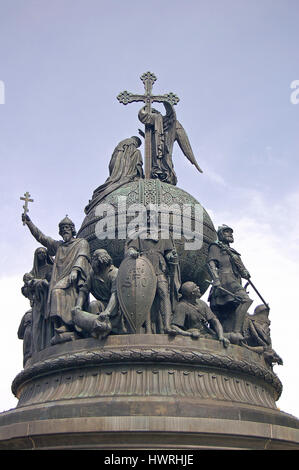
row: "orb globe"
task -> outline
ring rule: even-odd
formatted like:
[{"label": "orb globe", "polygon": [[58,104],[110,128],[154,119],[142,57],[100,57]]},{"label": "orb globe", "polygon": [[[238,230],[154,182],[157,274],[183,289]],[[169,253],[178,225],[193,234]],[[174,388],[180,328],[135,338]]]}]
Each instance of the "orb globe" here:
[{"label": "orb globe", "polygon": [[[105,197],[99,204],[109,205],[113,209],[104,213],[107,224],[106,238],[99,238],[97,229],[97,225],[103,217],[103,210],[99,211],[97,206],[93,207],[87,214],[78,233],[78,237],[84,238],[89,242],[91,254],[97,249],[102,248],[106,249],[111,256],[115,265],[119,266],[124,256],[125,236],[130,222],[135,217],[127,215],[134,212],[134,207],[141,204],[147,207],[151,205],[158,208],[159,212],[165,215],[159,219],[159,225],[162,230],[166,227],[162,226],[169,220],[169,229],[179,256],[182,283],[186,281],[192,281],[198,284],[203,294],[210,285],[205,281],[210,278],[206,268],[207,253],[209,244],[218,238],[212,221],[207,212],[195,198],[185,191],[175,186],[162,182],[157,179],[141,179],[122,186]],[[191,242],[194,237],[198,239],[198,243]],[[165,216],[169,213],[169,219]]]}]

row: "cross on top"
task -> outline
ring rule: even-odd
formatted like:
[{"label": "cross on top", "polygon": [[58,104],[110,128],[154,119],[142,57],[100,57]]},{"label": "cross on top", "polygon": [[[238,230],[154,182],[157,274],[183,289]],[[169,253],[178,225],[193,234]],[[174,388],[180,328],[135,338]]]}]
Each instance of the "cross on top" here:
[{"label": "cross on top", "polygon": [[179,97],[175,94],[171,92],[167,94],[161,95],[152,95],[152,87],[157,78],[154,73],[148,71],[143,74],[140,78],[144,85],[145,91],[145,95],[135,94],[131,93],[126,90],[120,93],[117,97],[119,102],[125,105],[129,103],[134,102],[142,101],[146,103],[146,105],[151,106],[152,102],[162,102],[166,101],[175,106],[179,101]]},{"label": "cross on top", "polygon": [[[171,92],[163,95],[152,95],[152,88],[154,83],[157,79],[154,73],[148,71],[143,74],[140,78],[144,85],[145,91],[143,95],[139,94],[135,94],[131,93],[126,90],[120,93],[117,97],[118,101],[123,104],[126,105],[133,102],[144,102],[146,107],[146,111],[150,114],[152,102],[158,102],[162,103],[166,101],[172,105],[176,105],[179,101],[179,97],[175,94]],[[151,159],[152,161],[151,152],[151,132],[150,128],[146,124],[145,129],[145,178],[149,180],[151,173]]]}]

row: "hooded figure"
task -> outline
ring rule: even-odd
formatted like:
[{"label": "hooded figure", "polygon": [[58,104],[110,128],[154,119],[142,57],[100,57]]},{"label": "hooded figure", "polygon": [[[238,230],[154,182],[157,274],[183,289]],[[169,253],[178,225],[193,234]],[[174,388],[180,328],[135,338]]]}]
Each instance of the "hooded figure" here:
[{"label": "hooded figure", "polygon": [[39,247],[35,250],[34,255],[33,267],[30,273],[34,279],[47,279],[47,281],[50,281],[54,262],[52,257],[49,254],[46,248],[42,247]]},{"label": "hooded figure", "polygon": [[116,147],[113,152],[109,165],[109,176],[105,183],[100,186],[94,191],[92,199],[86,207],[84,212],[87,213],[105,197],[112,192],[122,186],[139,178],[144,178],[142,166],[143,165],[141,153],[138,149],[141,144],[141,140],[136,136],[122,140]]},{"label": "hooded figure", "polygon": [[46,318],[47,300],[50,281],[54,262],[47,249],[43,247],[40,247],[35,250],[34,257],[33,268],[30,273],[33,278],[29,283],[31,291],[33,295],[32,310],[32,324],[31,328],[32,332],[32,353],[38,352],[50,345],[50,341],[53,334],[53,329],[50,321]]}]

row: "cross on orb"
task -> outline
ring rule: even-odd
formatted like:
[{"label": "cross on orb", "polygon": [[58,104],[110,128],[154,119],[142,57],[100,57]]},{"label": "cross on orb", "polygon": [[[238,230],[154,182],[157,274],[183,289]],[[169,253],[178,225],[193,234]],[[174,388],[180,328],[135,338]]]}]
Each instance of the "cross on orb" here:
[{"label": "cross on orb", "polygon": [[[135,94],[131,93],[126,90],[120,93],[117,97],[118,101],[123,104],[126,105],[133,102],[144,102],[148,113],[151,111],[151,106],[153,102],[158,102],[162,103],[166,101],[172,105],[176,105],[179,101],[179,97],[171,92],[167,94],[161,95],[152,95],[152,89],[153,85],[157,78],[153,73],[148,71],[143,74],[140,78],[144,85],[145,91],[143,95],[139,94]],[[150,180],[152,162],[151,143],[151,128],[149,125],[145,125],[145,178]]]}]

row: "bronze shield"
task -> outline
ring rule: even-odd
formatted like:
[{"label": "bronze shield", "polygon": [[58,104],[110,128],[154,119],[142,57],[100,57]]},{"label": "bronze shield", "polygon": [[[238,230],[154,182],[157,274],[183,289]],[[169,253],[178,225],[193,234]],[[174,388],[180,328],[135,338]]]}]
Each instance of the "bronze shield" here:
[{"label": "bronze shield", "polygon": [[134,333],[139,333],[144,322],[150,322],[150,310],[155,297],[157,282],[155,271],[150,261],[144,256],[140,256],[135,259],[128,256],[122,262],[118,270],[117,283],[117,294],[121,308]]}]

